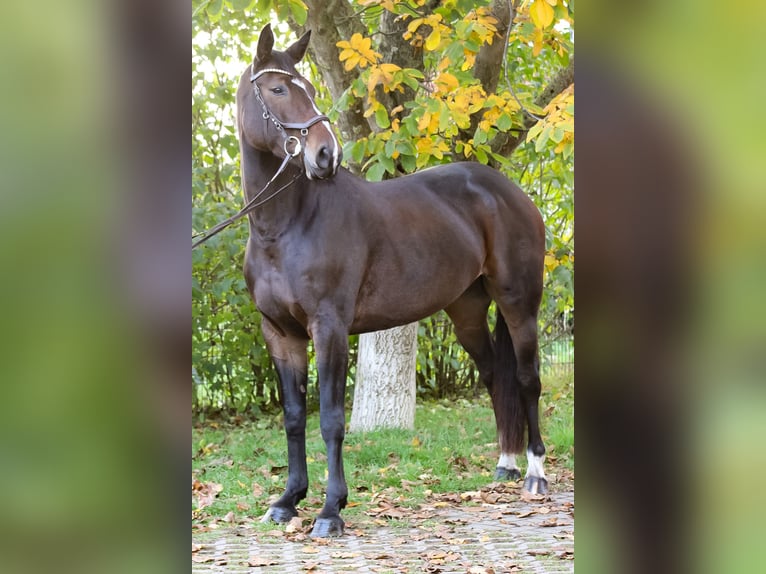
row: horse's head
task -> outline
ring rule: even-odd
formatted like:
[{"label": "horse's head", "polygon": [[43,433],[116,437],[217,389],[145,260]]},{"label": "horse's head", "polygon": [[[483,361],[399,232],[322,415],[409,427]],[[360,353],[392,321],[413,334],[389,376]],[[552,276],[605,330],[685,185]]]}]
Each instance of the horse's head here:
[{"label": "horse's head", "polygon": [[254,148],[271,153],[280,158],[291,155],[300,161],[301,156],[307,177],[323,179],[334,175],[342,158],[340,145],[327,117],[321,114],[314,101],[315,89],[295,68],[295,64],[301,60],[305,54],[310,36],[309,31],[283,52],[273,50],[274,38],[270,25],[266,25],[260,36],[254,61],[243,74],[237,95],[240,138]]}]

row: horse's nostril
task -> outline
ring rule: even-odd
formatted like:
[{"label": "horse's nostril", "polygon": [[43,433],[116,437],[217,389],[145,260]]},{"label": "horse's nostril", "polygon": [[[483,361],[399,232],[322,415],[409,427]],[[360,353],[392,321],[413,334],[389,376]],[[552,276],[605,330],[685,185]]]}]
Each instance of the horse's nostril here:
[{"label": "horse's nostril", "polygon": [[318,151],[316,158],[317,166],[324,169],[330,167],[331,156],[330,149],[326,146],[322,146]]}]

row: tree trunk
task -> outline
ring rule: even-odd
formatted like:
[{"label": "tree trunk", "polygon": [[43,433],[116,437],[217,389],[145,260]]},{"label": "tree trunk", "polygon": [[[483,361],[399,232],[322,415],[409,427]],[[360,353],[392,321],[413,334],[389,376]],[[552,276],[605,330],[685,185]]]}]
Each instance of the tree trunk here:
[{"label": "tree trunk", "polygon": [[414,423],[416,386],[415,377],[416,367],[418,323],[412,323],[402,327],[361,335],[359,339],[359,347],[354,399],[349,431],[366,431],[378,428],[393,428],[414,429]]}]

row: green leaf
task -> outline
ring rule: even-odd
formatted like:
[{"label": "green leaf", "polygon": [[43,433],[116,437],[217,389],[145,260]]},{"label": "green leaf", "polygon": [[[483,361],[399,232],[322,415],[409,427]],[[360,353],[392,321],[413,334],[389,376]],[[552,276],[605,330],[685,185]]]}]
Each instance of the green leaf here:
[{"label": "green leaf", "polygon": [[290,9],[294,17],[297,24],[303,26],[307,19],[307,8],[303,1],[304,0],[289,0]]},{"label": "green leaf", "polygon": [[390,122],[387,110],[381,106],[376,109],[375,116],[376,122],[379,127],[383,129],[386,129],[390,127]]},{"label": "green leaf", "polygon": [[243,11],[249,8],[254,4],[254,0],[226,0],[233,10],[239,11]]},{"label": "green leaf", "polygon": [[543,150],[550,136],[552,129],[552,124],[546,124],[541,133],[536,140],[535,145],[535,149],[538,153]]},{"label": "green leaf", "polygon": [[385,147],[385,152],[389,157],[392,156],[396,148],[396,144],[395,140],[392,138],[387,141]]},{"label": "green leaf", "polygon": [[396,145],[396,150],[400,152],[400,154],[414,156],[417,152],[415,147],[410,140],[399,140]]},{"label": "green leaf", "polygon": [[219,17],[223,7],[223,0],[211,0],[207,6],[206,11],[209,16]]},{"label": "green leaf", "polygon": [[513,124],[512,119],[508,114],[504,113],[497,119],[497,128],[501,131],[507,131],[511,128]]},{"label": "green leaf", "polygon": [[350,154],[355,163],[359,164],[363,161],[365,152],[366,145],[366,141],[357,141],[352,146]]},{"label": "green leaf", "polygon": [[417,170],[416,157],[413,155],[401,155],[399,159],[402,166],[407,173],[412,173]]},{"label": "green leaf", "polygon": [[366,173],[366,177],[368,181],[381,181],[384,174],[386,170],[385,166],[381,163],[375,163],[368,169]]},{"label": "green leaf", "polygon": [[394,174],[396,170],[395,164],[392,158],[388,156],[379,156],[380,163],[384,166],[387,172],[391,174]]}]

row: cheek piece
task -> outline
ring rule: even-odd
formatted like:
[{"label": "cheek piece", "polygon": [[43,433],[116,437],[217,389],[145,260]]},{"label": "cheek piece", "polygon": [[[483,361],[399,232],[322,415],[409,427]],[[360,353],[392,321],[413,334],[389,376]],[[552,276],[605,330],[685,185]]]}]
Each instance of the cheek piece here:
[{"label": "cheek piece", "polygon": [[[283,150],[287,156],[296,157],[301,154],[305,146],[305,141],[309,128],[318,123],[324,121],[330,121],[328,117],[322,114],[316,115],[307,121],[299,123],[281,121],[268,107],[263,98],[259,87],[256,80],[266,73],[277,73],[289,76],[291,78],[296,78],[293,74],[287,71],[276,68],[268,68],[255,72],[252,63],[250,80],[253,86],[255,95],[260,104],[263,109],[262,117],[266,120],[270,120],[275,126],[278,131],[284,135]],[[285,133],[285,129],[294,129],[300,131],[301,138],[294,136],[289,136]]]}]

